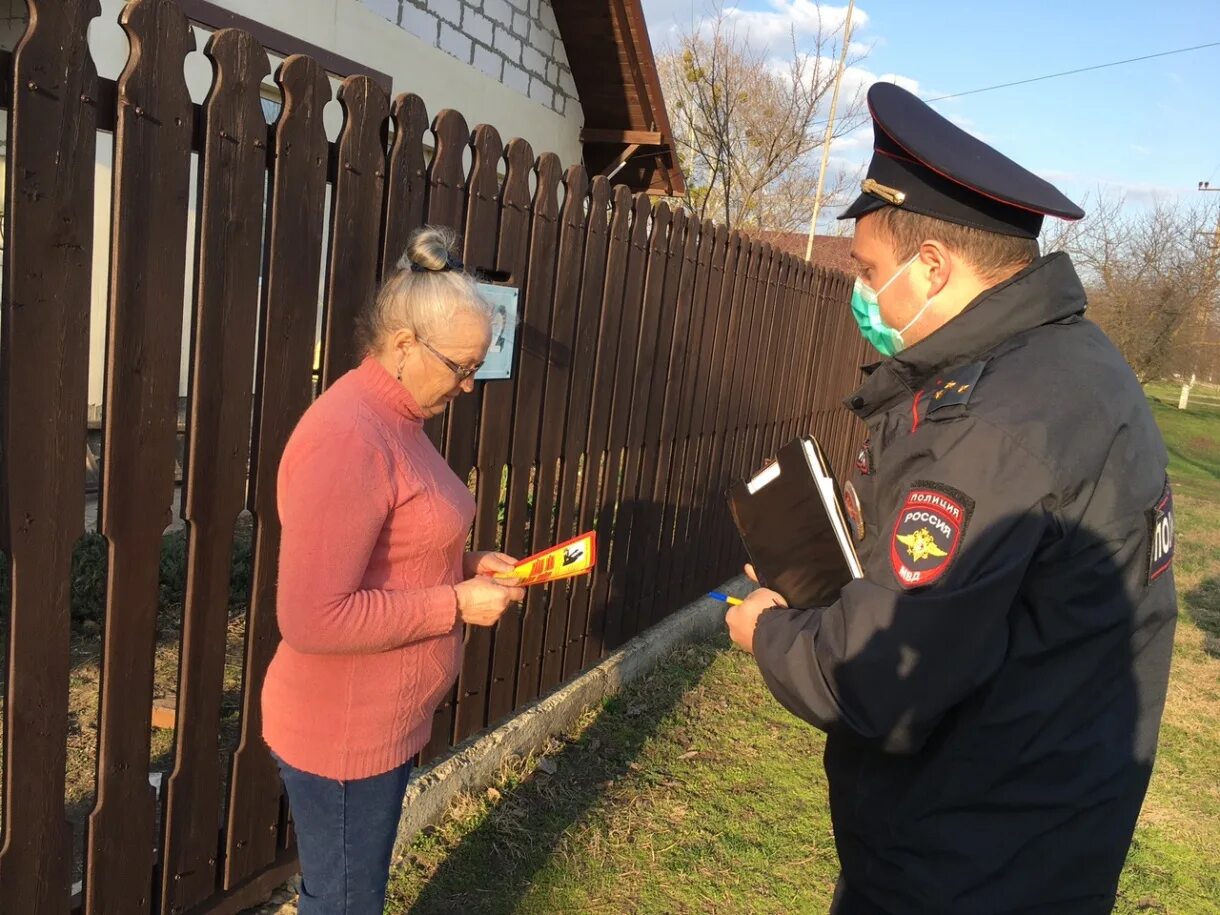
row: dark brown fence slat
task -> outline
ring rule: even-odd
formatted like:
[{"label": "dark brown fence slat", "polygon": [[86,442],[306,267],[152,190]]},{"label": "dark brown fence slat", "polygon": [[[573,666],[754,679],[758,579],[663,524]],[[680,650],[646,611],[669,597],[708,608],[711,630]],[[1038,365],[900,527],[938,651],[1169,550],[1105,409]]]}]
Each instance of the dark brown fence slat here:
[{"label": "dark brown fence slat", "polygon": [[162,869],[162,912],[180,913],[210,897],[216,888],[221,792],[219,735],[235,524],[246,500],[266,160],[265,123],[260,102],[260,85],[270,70],[265,52],[249,34],[227,28],[212,35],[205,50],[217,73],[205,107],[206,143],[201,163],[199,245],[192,336],[189,434],[183,516],[188,521],[188,565],[179,672],[174,767],[167,784]]},{"label": "dark brown fence slat", "polygon": [[791,283],[786,300],[793,313],[792,336],[792,345],[796,356],[792,380],[793,388],[786,409],[780,411],[778,438],[782,441],[787,441],[802,431],[797,428],[798,419],[803,408],[803,395],[807,385],[807,380],[814,356],[810,351],[806,342],[808,322],[807,298],[798,289],[796,283]]},{"label": "dark brown fence slat", "polygon": [[330,247],[323,326],[321,387],[325,388],[355,366],[360,360],[357,332],[357,315],[375,296],[380,252],[381,227],[378,217],[384,200],[386,169],[386,137],[389,103],[385,91],[368,76],[351,76],[344,80],[337,94],[345,116],[338,144],[339,168],[332,200]]},{"label": "dark brown fence slat", "polygon": [[[651,202],[644,193],[634,196],[632,223],[625,277],[620,273],[614,296],[608,296],[608,302],[623,310],[610,413],[610,425],[601,487],[597,502],[597,527],[599,548],[608,560],[612,554],[621,482],[620,472],[629,422],[633,406],[631,396],[638,353],[641,318],[639,304],[642,295],[648,257]],[[617,647],[622,607],[617,595],[611,605],[609,563],[603,561],[600,569],[594,571],[591,583],[590,610],[585,647],[585,665],[590,665],[602,657],[611,641]]]},{"label": "dark brown fence slat", "polygon": [[[462,230],[463,202],[465,203],[464,262],[469,269],[492,267],[495,262],[499,182],[497,171],[504,150],[498,132],[486,125],[479,125],[471,135],[463,117],[456,111],[442,110],[433,123],[436,146],[429,172],[430,191],[428,223]],[[441,444],[443,430],[446,434],[446,457],[455,473],[464,481],[469,478],[477,458],[476,452],[483,383],[476,381],[475,390],[458,398],[445,416],[435,417],[425,423],[425,429],[435,443]],[[456,683],[434,713],[432,735],[420,758],[429,759],[449,748],[453,735],[458,689]],[[463,151],[468,145],[473,153],[469,179],[463,175]],[[474,632],[467,630],[465,638],[468,642]]]},{"label": "dark brown fence slat", "polygon": [[7,169],[5,277],[0,345],[0,547],[9,554],[12,587],[5,716],[3,849],[0,853],[0,912],[66,913],[69,909],[72,834],[63,812],[69,696],[70,572],[74,544],[83,532],[85,435],[93,211],[97,76],[86,44],[89,21],[100,13],[97,0],[34,3],[30,25],[15,54]]},{"label": "dark brown fence slat", "polygon": [[777,299],[774,319],[783,351],[786,355],[784,371],[775,378],[771,387],[765,437],[768,457],[772,456],[783,443],[787,422],[804,367],[814,356],[801,350],[796,339],[795,326],[798,313],[798,299],[796,287],[790,284]]},{"label": "dark brown fence slat", "polygon": [[[675,213],[671,234],[671,258],[667,280],[667,299],[670,294],[670,279],[676,272],[680,275],[674,294],[676,298],[672,343],[664,383],[664,397],[659,432],[660,440],[654,475],[651,485],[652,499],[648,523],[650,530],[655,525],[656,550],[643,549],[643,565],[636,599],[641,617],[648,624],[654,623],[672,608],[662,608],[656,599],[658,570],[669,566],[673,549],[672,530],[681,470],[677,458],[681,444],[680,428],[691,372],[697,359],[698,327],[694,324],[693,304],[701,239],[700,225],[682,209]],[[680,270],[675,267],[674,256],[681,257]]]},{"label": "dark brown fence slat", "polygon": [[833,341],[833,333],[835,329],[834,317],[826,306],[825,290],[832,278],[825,271],[817,270],[817,283],[819,290],[816,300],[816,306],[818,310],[818,328],[815,344],[816,351],[823,354],[823,358],[817,361],[814,367],[815,387],[812,398],[812,412],[811,419],[812,433],[821,440],[826,440],[829,446],[829,430],[825,422],[827,406],[830,401],[827,382],[830,376],[832,359],[828,356],[828,348]]},{"label": "dark brown fence slat", "polygon": [[691,550],[690,527],[694,509],[693,496],[699,437],[701,433],[702,407],[711,370],[709,363],[718,312],[719,290],[726,255],[727,231],[705,220],[701,228],[699,260],[692,310],[692,329],[698,340],[693,342],[696,356],[688,361],[687,383],[684,387],[682,417],[679,424],[680,446],[676,447],[674,458],[675,476],[679,476],[673,505],[674,519],[673,547],[663,587],[655,596],[659,606],[655,615],[667,614],[680,600],[685,590],[682,580],[682,570]]},{"label": "dark brown fence slat", "polygon": [[722,498],[727,461],[732,445],[732,424],[733,406],[738,388],[744,355],[742,344],[753,289],[756,284],[761,244],[743,236],[727,322],[727,336],[720,365],[718,401],[713,416],[715,427],[704,506],[704,532],[700,538],[701,564],[698,571],[699,587],[719,582],[723,576],[719,568],[721,549],[726,538],[727,508]]},{"label": "dark brown fence slat", "polygon": [[[483,407],[478,446],[478,486],[474,539],[475,549],[496,549],[501,543],[499,524],[501,477],[508,459],[516,378],[484,383],[483,388]],[[504,155],[506,174],[501,193],[497,251],[495,268],[508,273],[512,284],[520,288],[525,270],[530,212],[529,176],[534,160],[532,149],[524,140],[514,139],[507,144]],[[487,708],[493,633],[484,627],[471,627],[467,632],[462,672],[459,678],[455,739],[459,741],[481,729],[487,722]]]},{"label": "dark brown fence slat", "polygon": [[[522,551],[533,553],[559,541],[555,534],[558,474],[568,399],[582,249],[583,212],[586,184],[583,169],[574,166],[566,173],[564,210],[547,213],[547,219],[558,218],[558,224],[545,223],[546,264],[555,263],[556,275],[546,274],[548,298],[554,300],[545,355],[545,378],[540,422],[533,512],[529,543]],[[545,612],[551,588],[531,587],[524,608],[515,702],[518,706],[533,700],[538,694],[548,620]],[[554,196],[560,168],[559,160],[548,155],[539,159],[539,200],[545,180],[549,195]],[[535,203],[535,234],[530,261],[544,254],[539,249],[539,203]],[[531,268],[531,285],[540,279]],[[554,178],[545,174],[546,168],[554,168]]]},{"label": "dark brown fence slat", "polygon": [[727,510],[721,498],[726,477],[735,471],[733,459],[737,440],[737,421],[743,397],[747,356],[753,351],[755,300],[763,257],[769,257],[769,248],[756,240],[743,240],[743,248],[747,250],[745,271],[740,272],[736,283],[728,340],[723,367],[726,386],[717,414],[721,443],[714,456],[710,510],[714,511],[714,523],[719,525],[722,512],[727,519]]},{"label": "dark brown fence slat", "polygon": [[[558,189],[562,173],[559,159],[549,152],[537,159],[535,196],[533,200],[529,258],[525,280],[523,316],[518,332],[519,336],[516,385],[506,507],[505,550],[517,557],[529,554],[526,526],[531,511],[527,501],[531,487],[531,473],[535,475],[535,509],[539,490],[544,484],[541,468],[535,467],[539,450],[540,415],[547,368],[558,223]],[[524,619],[521,604],[515,604],[502,616],[496,628],[489,696],[488,724],[501,720],[514,709]],[[541,629],[531,626],[531,650],[538,654],[537,638]],[[545,485],[550,486],[554,478],[553,467],[546,475]],[[549,512],[541,526],[549,528]]]},{"label": "dark brown fence slat", "polygon": [[662,438],[667,432],[672,435],[674,394],[670,394],[668,382],[672,376],[672,387],[680,388],[682,367],[685,357],[683,342],[675,340],[676,324],[689,320],[689,313],[679,314],[679,286],[684,272],[688,222],[687,213],[680,209],[672,214],[664,257],[665,261],[664,281],[659,290],[659,304],[655,348],[647,361],[650,372],[647,419],[641,432],[638,482],[633,486],[634,512],[627,551],[624,597],[627,616],[625,630],[628,636],[635,635],[652,623],[641,606],[650,559],[656,559],[661,549],[661,520],[664,497],[655,492],[657,468],[662,458]]},{"label": "dark brown fence slat", "polygon": [[[621,185],[613,193],[613,214],[610,222],[608,247],[605,259],[601,300],[601,323],[598,333],[598,348],[594,371],[595,378],[581,489],[578,528],[582,531],[592,530],[599,523],[600,495],[606,447],[609,438],[611,410],[622,319],[622,293],[627,263],[631,213],[633,204],[630,191]],[[580,670],[585,666],[589,655],[587,647],[589,630],[602,621],[599,614],[595,622],[594,606],[591,602],[591,576],[582,576],[573,581],[571,600],[581,606],[574,612],[583,622],[580,632],[569,630],[569,651],[579,652],[579,660],[565,653],[565,669]],[[604,567],[610,544],[606,541],[599,526],[598,564]]]},{"label": "dark brown fence slat", "polygon": [[789,413],[780,435],[780,439],[789,440],[794,436],[805,432],[801,420],[805,407],[805,400],[813,361],[815,357],[810,348],[809,337],[812,301],[807,291],[801,288],[806,272],[803,264],[791,278],[790,286],[792,290],[789,297],[796,312],[796,329],[794,333],[794,345],[798,347],[801,354],[800,369],[797,379],[797,384]]},{"label": "dark brown fence slat", "polygon": [[748,253],[738,232],[734,230],[728,237],[723,273],[720,279],[716,317],[713,323],[713,338],[708,360],[709,376],[700,423],[701,433],[695,473],[693,512],[690,530],[690,546],[681,576],[683,595],[692,597],[707,584],[702,579],[706,573],[705,550],[713,458],[718,445],[718,408],[724,384],[724,354],[733,317],[733,296],[738,271],[746,268]]},{"label": "dark brown fence slat", "polygon": [[[591,379],[592,367],[587,358],[591,345],[583,353],[577,350],[577,324],[580,301],[582,260],[585,246],[588,179],[582,166],[569,167],[564,180],[565,194],[560,223],[554,311],[542,421],[539,463],[541,469],[551,468],[551,483],[538,489],[552,502],[544,509],[536,509],[532,550],[545,548],[543,531],[554,544],[570,538],[571,509],[569,500],[565,517],[564,483],[570,470],[574,481],[575,473],[565,447],[571,435],[571,426],[580,424],[581,413],[587,422],[587,398],[580,398],[578,375]],[[557,685],[562,677],[563,650],[566,633],[568,583],[561,583],[550,588],[530,588],[525,609],[526,631],[530,631],[535,617],[543,631],[537,678],[526,671],[528,656],[523,648],[517,702],[527,702]],[[556,513],[556,525],[549,524],[552,512]],[[540,517],[548,520],[547,525],[538,524]]]},{"label": "dark brown fence slat", "polygon": [[708,404],[714,402],[719,365],[716,343],[720,323],[727,314],[726,285],[730,290],[737,251],[730,243],[730,235],[724,227],[716,226],[717,236],[708,283],[704,317],[706,323],[702,340],[700,374],[696,386],[692,417],[691,438],[686,456],[687,472],[684,480],[685,524],[681,539],[681,549],[676,558],[669,602],[673,605],[684,603],[696,593],[692,587],[693,566],[699,556],[702,514],[705,505],[702,489],[712,429]]},{"label": "dark brown fence slat", "polygon": [[792,256],[776,251],[766,280],[766,292],[761,304],[760,336],[757,345],[761,351],[772,353],[771,365],[761,366],[751,392],[755,407],[747,423],[745,452],[741,455],[739,476],[744,476],[753,472],[761,462],[760,454],[769,445],[772,432],[783,421],[775,402],[776,392],[784,387],[794,392],[803,382],[803,376],[811,358],[796,339],[784,336],[788,331],[784,323],[785,316],[798,305],[791,267],[796,261]]},{"label": "dark brown fence slat", "polygon": [[[466,199],[466,177],[463,172],[462,156],[470,140],[467,123],[460,113],[451,109],[440,111],[433,123],[435,142],[433,159],[428,177],[429,185],[427,221],[429,225],[448,227],[461,235]],[[449,414],[443,413],[425,420],[425,432],[438,450],[444,446],[446,427],[452,419]],[[468,413],[471,407],[469,396],[458,399],[466,402],[455,408],[463,414]]]},{"label": "dark brown fence slat", "polygon": [[812,298],[803,286],[808,271],[803,264],[791,268],[788,283],[789,290],[788,299],[796,313],[796,329],[794,333],[794,346],[798,347],[799,365],[793,399],[786,421],[779,436],[785,441],[806,431],[801,422],[801,418],[805,409],[806,396],[813,362],[816,356],[811,350],[810,329],[812,317]]},{"label": "dark brown fence slat", "polygon": [[[564,462],[560,485],[558,536],[562,540],[586,531],[581,498],[588,475],[598,471],[587,450],[593,432],[592,415],[597,397],[595,383],[604,338],[601,332],[605,319],[603,295],[610,232],[608,218],[611,196],[610,184],[604,176],[595,176],[591,182],[581,282],[580,303],[564,451]],[[555,614],[566,604],[565,634],[561,660],[561,679],[567,679],[579,671],[583,661],[583,640],[588,610],[587,598],[577,601],[579,581],[562,588],[552,589],[552,599],[548,606],[548,614]]]},{"label": "dark brown fence slat", "polygon": [[823,358],[816,359],[813,366],[814,384],[811,401],[811,431],[819,440],[826,439],[829,431],[824,424],[825,410],[829,402],[828,391],[828,381],[832,359],[827,357],[835,328],[834,317],[826,306],[825,289],[830,280],[829,274],[820,269],[816,272],[815,281],[817,291],[814,298],[814,306],[817,310],[817,328],[814,345],[815,352],[823,354]]},{"label": "dark brown fence slat", "polygon": [[812,427],[813,401],[816,395],[815,384],[816,373],[814,367],[817,358],[816,343],[819,327],[821,308],[818,298],[819,284],[819,274],[809,265],[802,265],[797,279],[798,301],[805,320],[804,329],[801,335],[802,345],[809,357],[805,362],[804,385],[800,394],[795,420],[795,427],[790,429],[792,435],[808,433]]},{"label": "dark brown fence slat", "polygon": [[281,453],[294,426],[312,400],[312,351],[315,334],[317,281],[321,269],[326,181],[326,144],[323,111],[332,94],[326,72],[309,57],[291,56],[280,66],[276,77],[285,102],[276,125],[272,193],[268,209],[268,240],[255,399],[254,428],[249,505],[255,518],[250,609],[248,613],[242,705],[242,730],[232,767],[224,886],[230,889],[276,861],[281,784],[276,766],[262,740],[261,692],[265,674],[280,636],[276,620],[276,571],[281,530],[276,505],[276,481]]},{"label": "dark brown fence slat", "polygon": [[[660,388],[653,389],[653,376],[657,369],[657,355],[663,346],[667,357],[672,329],[672,311],[666,313],[663,299],[669,256],[670,235],[673,222],[669,206],[662,202],[653,209],[642,297],[639,301],[640,325],[636,345],[637,352],[633,386],[627,395],[631,406],[623,455],[622,476],[623,481],[617,502],[614,548],[611,556],[608,599],[615,612],[609,617],[616,625],[608,634],[606,644],[611,651],[636,634],[638,618],[632,596],[634,582],[640,571],[631,550],[632,540],[650,540],[641,519],[647,513],[640,503],[641,480],[644,472],[644,453],[648,427],[653,423],[652,413],[660,414]],[[668,330],[661,326],[669,316]]]},{"label": "dark brown fence slat", "polygon": [[428,180],[423,139],[429,128],[427,110],[421,98],[411,93],[403,93],[396,97],[391,107],[391,116],[394,126],[394,139],[390,152],[385,186],[386,198],[380,275],[383,279],[398,269],[411,232],[423,224],[428,193]]},{"label": "dark brown fence slat", "polygon": [[734,352],[732,381],[726,421],[726,438],[721,447],[722,463],[716,476],[717,484],[711,495],[717,512],[718,532],[715,547],[715,566],[708,583],[717,582],[727,575],[740,548],[723,495],[730,482],[747,474],[744,458],[749,432],[749,416],[752,409],[753,380],[764,371],[763,361],[776,361],[769,357],[761,361],[757,354],[769,351],[761,349],[760,340],[772,263],[779,258],[769,245],[754,241],[752,245],[752,258],[741,304],[742,317],[736,338],[730,341]]},{"label": "dark brown fence slat", "polygon": [[[498,167],[503,149],[498,133],[487,125],[479,125],[468,139],[472,154],[471,170],[467,185],[463,260],[469,270],[488,268],[494,264],[496,239],[496,210],[499,187]],[[482,383],[477,383],[473,393],[459,397],[448,410],[446,458],[460,478],[467,479],[477,460],[477,438],[482,396]],[[459,125],[443,126],[437,133],[451,133],[456,140]],[[460,123],[461,132],[465,131],[465,120]]]},{"label": "dark brown fence slat", "polygon": [[89,821],[85,898],[87,914],[146,912],[152,904],[150,872],[154,853],[154,792],[149,783],[150,726],[161,535],[172,513],[179,365],[187,228],[191,106],[183,71],[185,57],[194,47],[194,36],[182,11],[170,0],[135,0],[124,8],[120,19],[133,48],[128,66],[120,78],[116,135],[105,435],[105,469],[100,528],[111,544],[100,713],[97,803]]}]

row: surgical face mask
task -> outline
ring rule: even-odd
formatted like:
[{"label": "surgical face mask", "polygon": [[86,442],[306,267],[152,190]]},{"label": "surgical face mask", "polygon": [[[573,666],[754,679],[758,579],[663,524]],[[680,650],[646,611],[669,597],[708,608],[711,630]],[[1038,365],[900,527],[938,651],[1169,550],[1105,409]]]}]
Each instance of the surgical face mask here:
[{"label": "surgical face mask", "polygon": [[875,291],[857,277],[851,301],[852,313],[863,337],[883,356],[890,358],[907,347],[903,336],[922,316],[935,299],[935,295],[928,299],[907,325],[898,331],[886,323],[879,310],[878,297],[919,258],[917,254],[900,267],[881,288]]}]

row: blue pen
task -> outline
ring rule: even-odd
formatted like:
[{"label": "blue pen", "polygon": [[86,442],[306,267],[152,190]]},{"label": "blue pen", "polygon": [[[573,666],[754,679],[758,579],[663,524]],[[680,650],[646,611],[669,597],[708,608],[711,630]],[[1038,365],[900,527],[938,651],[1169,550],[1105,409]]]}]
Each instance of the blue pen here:
[{"label": "blue pen", "polygon": [[707,596],[726,603],[732,606],[739,605],[743,603],[742,599],[734,597],[715,591],[710,591]]}]

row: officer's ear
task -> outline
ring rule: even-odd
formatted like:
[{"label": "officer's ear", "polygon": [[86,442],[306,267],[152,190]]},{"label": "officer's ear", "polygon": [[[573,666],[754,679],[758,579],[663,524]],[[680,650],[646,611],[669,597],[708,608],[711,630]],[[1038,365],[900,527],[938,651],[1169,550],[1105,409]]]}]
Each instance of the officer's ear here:
[{"label": "officer's ear", "polygon": [[941,242],[930,238],[922,243],[919,250],[917,264],[920,275],[927,283],[927,290],[925,300],[940,294],[948,284],[955,268],[954,258],[951,251]]}]

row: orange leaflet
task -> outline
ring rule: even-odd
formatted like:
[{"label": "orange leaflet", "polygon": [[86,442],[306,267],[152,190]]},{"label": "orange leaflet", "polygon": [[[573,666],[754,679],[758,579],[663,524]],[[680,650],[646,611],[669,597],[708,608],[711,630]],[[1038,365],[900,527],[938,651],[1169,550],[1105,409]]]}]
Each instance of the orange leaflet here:
[{"label": "orange leaflet", "polygon": [[[588,532],[520,561],[511,574],[512,583],[520,587],[557,581],[588,573],[594,568],[596,560],[596,532]],[[507,583],[511,576],[506,575],[501,578]]]}]

